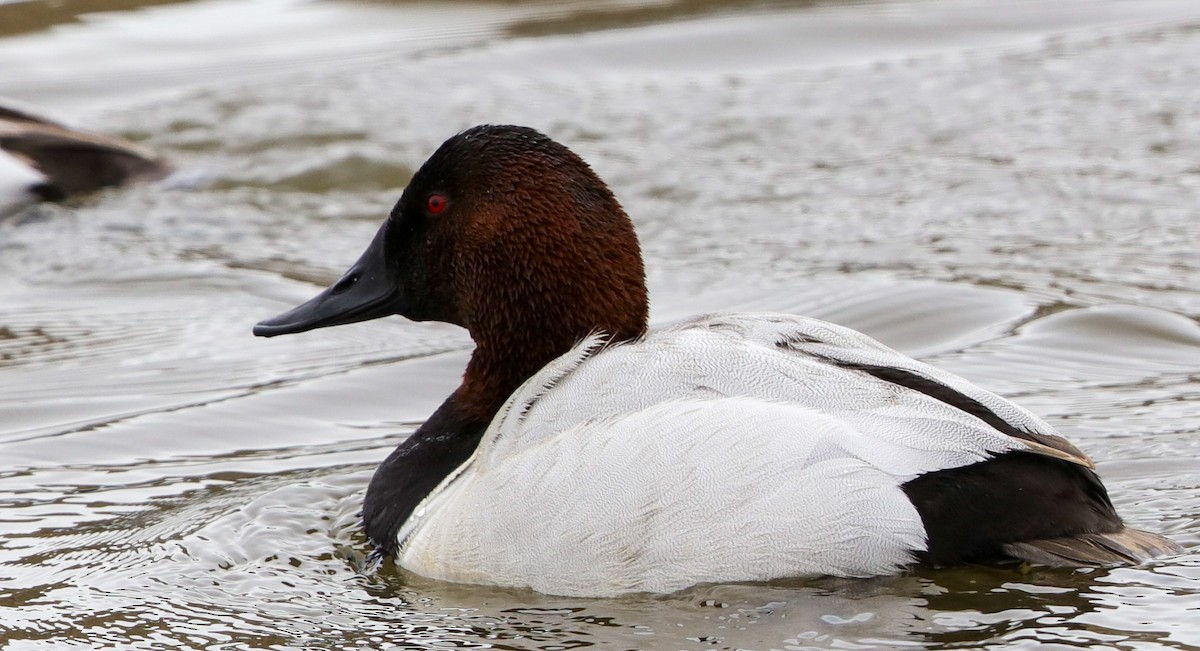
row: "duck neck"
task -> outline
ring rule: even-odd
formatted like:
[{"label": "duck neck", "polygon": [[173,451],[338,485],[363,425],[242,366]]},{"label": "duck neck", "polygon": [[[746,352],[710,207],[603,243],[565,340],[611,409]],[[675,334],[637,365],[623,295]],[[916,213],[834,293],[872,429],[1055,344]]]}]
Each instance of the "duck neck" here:
[{"label": "duck neck", "polygon": [[[533,333],[519,341],[512,337],[502,341],[479,340],[465,371],[462,383],[455,393],[457,405],[471,421],[490,423],[508,399],[527,380],[556,358],[564,354],[589,335],[604,329],[596,328],[579,333],[557,338],[545,333]],[[644,329],[633,334],[621,333],[611,337],[613,341],[629,340],[643,333]]]},{"label": "duck neck", "polygon": [[590,225],[577,218],[575,228],[562,230],[560,218],[537,229],[540,240],[526,245],[538,265],[514,264],[511,249],[479,246],[472,255],[488,273],[475,275],[463,289],[463,305],[470,306],[463,315],[463,322],[477,345],[458,391],[464,408],[476,418],[490,420],[518,387],[541,369],[592,334],[605,334],[612,343],[637,339],[647,332],[648,299],[639,245],[631,223],[614,201],[609,209],[621,218]]}]

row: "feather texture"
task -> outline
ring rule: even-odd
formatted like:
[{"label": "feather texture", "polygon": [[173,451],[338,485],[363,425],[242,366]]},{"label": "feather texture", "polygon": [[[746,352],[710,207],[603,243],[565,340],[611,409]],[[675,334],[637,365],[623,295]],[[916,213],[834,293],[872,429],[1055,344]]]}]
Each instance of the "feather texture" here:
[{"label": "feather texture", "polygon": [[635,591],[672,591],[700,582],[761,580],[802,575],[867,576],[894,572],[925,548],[925,533],[920,517],[899,486],[922,473],[969,465],[1015,449],[1042,453],[1044,446],[1002,433],[979,418],[927,394],[874,377],[855,365],[900,367],[963,393],[1020,430],[1057,437],[1038,417],[957,377],[907,358],[862,334],[814,319],[775,314],[710,315],[654,331],[638,342],[605,347],[603,336],[592,336],[530,378],[507,402],[484,435],[474,455],[430,494],[400,531],[400,564],[423,575],[454,581],[528,587],[556,594],[603,595]]},{"label": "feather texture", "polygon": [[1183,552],[1182,547],[1158,534],[1124,527],[1121,531],[1109,533],[1090,533],[1060,538],[1018,542],[1005,545],[1004,550],[1014,558],[1037,564],[1055,567],[1094,567],[1142,562],[1160,556]]}]

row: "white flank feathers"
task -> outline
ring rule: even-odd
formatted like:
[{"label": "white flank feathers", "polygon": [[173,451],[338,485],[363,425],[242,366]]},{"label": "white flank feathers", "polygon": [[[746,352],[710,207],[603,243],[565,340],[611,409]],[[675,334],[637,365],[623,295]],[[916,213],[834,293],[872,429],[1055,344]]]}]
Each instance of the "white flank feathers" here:
[{"label": "white flank feathers", "polygon": [[918,514],[899,486],[923,473],[971,464],[1026,444],[937,399],[838,365],[852,363],[901,368],[940,382],[980,402],[1016,427],[1053,433],[1039,418],[956,377],[904,356],[855,331],[812,319],[778,314],[706,316],[652,332],[642,341],[602,348],[600,337],[591,337],[526,381],[496,416],[474,455],[429,495],[401,530],[399,563],[418,574],[445,580],[531,588],[552,594],[604,596],[636,591],[670,592],[701,582],[751,581],[805,575],[866,576],[893,573],[925,548],[925,532]]}]

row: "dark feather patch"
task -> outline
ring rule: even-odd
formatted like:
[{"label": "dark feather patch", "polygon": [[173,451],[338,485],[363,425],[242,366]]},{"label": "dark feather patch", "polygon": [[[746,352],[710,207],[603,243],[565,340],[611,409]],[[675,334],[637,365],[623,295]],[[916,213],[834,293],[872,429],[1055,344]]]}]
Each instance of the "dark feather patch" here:
[{"label": "dark feather patch", "polygon": [[1056,458],[1029,452],[1010,452],[976,464],[925,474],[903,485],[903,489],[919,512],[928,535],[928,548],[922,560],[936,566],[1000,559],[1009,556],[1004,547],[1010,543],[1068,537],[1091,533],[1115,533],[1125,528],[1097,475],[1090,469]]}]

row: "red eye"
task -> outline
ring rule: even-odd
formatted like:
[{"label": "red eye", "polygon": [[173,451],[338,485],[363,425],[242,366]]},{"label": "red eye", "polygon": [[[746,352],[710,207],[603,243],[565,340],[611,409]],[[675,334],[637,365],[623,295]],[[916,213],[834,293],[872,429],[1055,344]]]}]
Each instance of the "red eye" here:
[{"label": "red eye", "polygon": [[443,195],[434,193],[430,195],[427,200],[427,209],[430,214],[438,214],[444,211],[448,205],[448,201]]}]

